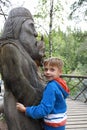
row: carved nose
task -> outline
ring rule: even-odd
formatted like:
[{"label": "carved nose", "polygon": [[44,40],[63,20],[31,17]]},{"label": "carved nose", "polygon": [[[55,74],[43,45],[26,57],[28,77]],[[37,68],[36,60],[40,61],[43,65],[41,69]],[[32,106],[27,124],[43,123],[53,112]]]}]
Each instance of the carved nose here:
[{"label": "carved nose", "polygon": [[38,35],[38,34],[35,30],[34,35],[36,38]]}]

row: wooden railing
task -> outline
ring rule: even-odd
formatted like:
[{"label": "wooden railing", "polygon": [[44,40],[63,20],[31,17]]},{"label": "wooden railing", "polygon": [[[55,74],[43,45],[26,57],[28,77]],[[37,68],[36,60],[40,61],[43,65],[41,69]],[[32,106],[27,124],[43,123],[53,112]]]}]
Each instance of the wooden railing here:
[{"label": "wooden railing", "polygon": [[67,83],[69,88],[70,88],[70,96],[69,97],[74,100],[81,100],[83,102],[87,103],[87,76],[80,76],[70,75],[64,74],[60,76],[65,79]]},{"label": "wooden railing", "polygon": [[61,77],[65,79],[67,83],[69,88],[70,88],[70,98],[72,98],[74,100],[81,100],[83,102],[87,103],[87,76],[79,76],[71,75],[63,74]]}]

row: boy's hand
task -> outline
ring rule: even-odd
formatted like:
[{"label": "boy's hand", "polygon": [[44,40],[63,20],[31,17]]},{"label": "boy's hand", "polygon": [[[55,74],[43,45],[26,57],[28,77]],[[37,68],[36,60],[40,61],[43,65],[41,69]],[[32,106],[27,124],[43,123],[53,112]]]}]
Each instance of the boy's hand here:
[{"label": "boy's hand", "polygon": [[20,103],[16,103],[16,107],[19,111],[24,112],[26,111],[26,107],[22,104]]}]

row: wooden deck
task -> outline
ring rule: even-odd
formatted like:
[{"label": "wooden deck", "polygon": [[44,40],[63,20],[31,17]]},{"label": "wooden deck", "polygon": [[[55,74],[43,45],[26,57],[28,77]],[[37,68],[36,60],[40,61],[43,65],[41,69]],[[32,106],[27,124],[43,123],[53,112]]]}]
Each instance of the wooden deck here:
[{"label": "wooden deck", "polygon": [[66,114],[68,114],[68,118],[66,128],[66,130],[87,130],[87,103],[83,103],[79,101],[68,99],[67,102],[68,109],[68,113]]},{"label": "wooden deck", "polygon": [[[66,126],[66,130],[87,130],[87,103],[83,103],[79,101],[75,100],[67,99],[68,113],[67,111],[68,116],[67,125]],[[5,130],[1,127],[0,125],[0,130]],[[4,123],[5,127],[7,128],[7,126],[5,122]],[[3,122],[0,122],[1,123],[3,123]]]}]

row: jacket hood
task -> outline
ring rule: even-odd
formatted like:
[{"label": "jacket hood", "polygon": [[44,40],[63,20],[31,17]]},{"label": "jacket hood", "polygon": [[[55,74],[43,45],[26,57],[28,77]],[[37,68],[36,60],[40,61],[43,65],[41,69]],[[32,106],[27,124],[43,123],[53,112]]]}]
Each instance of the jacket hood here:
[{"label": "jacket hood", "polygon": [[63,94],[64,98],[67,98],[68,94],[69,96],[70,91],[66,83],[66,81],[61,78],[55,78],[57,79],[53,79],[59,84],[59,86]]}]

